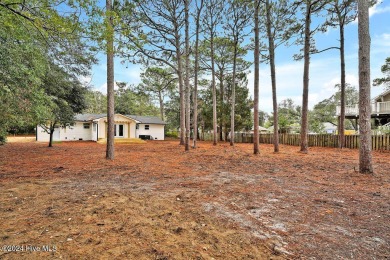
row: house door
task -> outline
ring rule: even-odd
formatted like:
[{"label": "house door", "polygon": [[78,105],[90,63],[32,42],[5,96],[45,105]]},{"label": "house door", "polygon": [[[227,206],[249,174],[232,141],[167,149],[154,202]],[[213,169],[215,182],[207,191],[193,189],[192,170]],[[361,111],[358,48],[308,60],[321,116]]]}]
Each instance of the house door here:
[{"label": "house door", "polygon": [[115,124],[114,129],[114,133],[115,137],[124,137],[124,125],[122,124]]}]

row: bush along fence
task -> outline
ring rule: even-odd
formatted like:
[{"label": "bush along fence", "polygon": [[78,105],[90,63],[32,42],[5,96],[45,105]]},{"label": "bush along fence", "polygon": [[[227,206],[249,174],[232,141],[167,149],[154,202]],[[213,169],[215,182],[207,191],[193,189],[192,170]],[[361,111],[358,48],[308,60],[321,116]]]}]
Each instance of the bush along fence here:
[{"label": "bush along fence", "polygon": [[[338,135],[326,134],[309,134],[308,137],[308,143],[309,147],[331,147],[335,148],[339,147]],[[383,135],[372,135],[372,150],[386,151],[390,151],[390,134]],[[279,143],[287,145],[300,146],[300,134],[279,134]],[[345,148],[355,149],[359,148],[360,138],[359,140],[359,135],[345,135]],[[253,143],[253,134],[249,133],[235,133],[235,143]],[[259,142],[266,144],[273,144],[274,140],[273,134],[259,134]],[[212,140],[212,134],[205,134],[204,140],[208,141]]]}]

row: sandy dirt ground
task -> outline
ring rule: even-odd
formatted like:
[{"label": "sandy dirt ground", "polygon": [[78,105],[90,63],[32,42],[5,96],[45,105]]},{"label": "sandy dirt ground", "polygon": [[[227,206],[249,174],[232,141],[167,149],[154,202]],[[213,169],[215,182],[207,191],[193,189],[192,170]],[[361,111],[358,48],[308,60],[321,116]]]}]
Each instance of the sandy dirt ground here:
[{"label": "sandy dirt ground", "polygon": [[233,148],[223,142],[215,146],[207,142],[199,142],[199,149],[187,152],[175,141],[151,141],[144,144],[116,144],[115,161],[106,161],[105,156],[105,145],[89,142],[61,142],[48,149],[47,144],[32,141],[13,142],[0,147],[0,259],[287,259],[390,259],[390,153],[374,152],[375,175],[363,175],[356,172],[358,165],[358,151],[349,149],[311,148],[309,154],[300,154],[297,147],[281,145],[281,152],[275,155],[271,145],[261,145],[261,155],[252,155],[253,146],[249,144],[236,144]]}]

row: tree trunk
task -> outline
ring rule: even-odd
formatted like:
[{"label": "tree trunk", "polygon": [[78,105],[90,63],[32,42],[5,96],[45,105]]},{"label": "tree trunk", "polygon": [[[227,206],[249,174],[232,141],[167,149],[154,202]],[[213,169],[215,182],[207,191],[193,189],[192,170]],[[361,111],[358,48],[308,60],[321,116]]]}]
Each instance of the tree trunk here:
[{"label": "tree trunk", "polygon": [[185,143],[185,100],[184,89],[183,84],[184,86],[183,80],[182,63],[181,59],[182,59],[180,44],[180,38],[178,24],[175,23],[174,27],[175,33],[175,46],[176,50],[177,70],[178,80],[179,84],[180,104],[180,145],[184,145]]},{"label": "tree trunk", "polygon": [[199,60],[199,40],[200,20],[200,16],[203,5],[203,0],[201,0],[200,4],[200,8],[197,10],[196,27],[195,52],[195,56],[194,87],[194,97],[193,95],[194,101],[193,100],[194,106],[194,114],[193,125],[194,133],[193,144],[193,148],[196,149],[197,148],[198,128],[198,82]]},{"label": "tree trunk", "polygon": [[111,0],[106,0],[106,11],[108,15],[107,20],[108,18],[107,27],[107,119],[108,123],[107,136],[106,159],[110,160],[114,159],[114,100],[114,49],[113,36],[114,38],[113,17],[109,12],[111,12],[112,8]]},{"label": "tree trunk", "polygon": [[159,98],[160,112],[160,116],[162,121],[164,121],[164,102],[162,94],[162,91],[159,91],[158,94]]},{"label": "tree trunk", "polygon": [[[214,37],[214,33],[211,29],[210,42],[211,61],[212,83],[212,88],[213,108],[213,145],[217,145],[217,108],[216,91],[215,76],[214,47],[214,41],[213,43]],[[221,128],[220,131],[222,130]]]},{"label": "tree trunk", "polygon": [[[237,35],[235,36],[234,45],[233,65],[232,85],[232,89],[231,106],[231,131],[230,146],[234,146],[234,142],[235,122],[235,91],[236,71],[237,53],[238,37]],[[237,32],[236,32],[237,34],[239,33]]]},{"label": "tree trunk", "polygon": [[222,69],[219,76],[220,78],[220,116],[220,123],[219,140],[222,141],[223,141],[223,136],[224,118],[224,89],[223,78],[224,78],[223,74],[223,70]]},{"label": "tree trunk", "polygon": [[185,109],[185,121],[186,125],[185,138],[185,151],[189,151],[190,145],[190,97],[189,68],[189,16],[189,5],[188,1],[190,0],[185,0],[185,56]]},{"label": "tree trunk", "polygon": [[269,0],[266,0],[266,5],[267,27],[267,33],[269,45],[270,67],[271,76],[272,90],[273,107],[273,111],[274,117],[273,115],[274,135],[274,152],[279,152],[279,148],[278,115],[278,106],[277,101],[276,84],[276,80],[275,57],[275,48],[274,39],[272,35],[271,28],[271,13]]},{"label": "tree trunk", "polygon": [[359,158],[359,173],[373,173],[371,146],[372,141],[371,138],[371,114],[370,91],[370,45],[369,22],[369,3],[365,0],[358,0],[358,27],[359,49],[359,130],[360,141]]},{"label": "tree trunk", "polygon": [[254,154],[260,154],[259,145],[259,107],[258,109],[259,101],[259,71],[260,61],[259,48],[260,50],[259,43],[259,10],[260,0],[255,1],[254,24],[254,31],[255,37],[254,42],[255,40],[254,57],[254,138],[253,143],[254,141]]},{"label": "tree trunk", "polygon": [[301,131],[301,147],[300,151],[304,153],[308,153],[308,105],[309,83],[309,77],[310,55],[310,42],[311,34],[310,30],[311,20],[311,1],[306,2],[305,24],[305,28],[304,53],[304,63],[303,84],[302,107]]},{"label": "tree trunk", "polygon": [[345,130],[344,132],[345,126],[345,90],[346,86],[345,71],[345,51],[344,47],[345,43],[344,34],[344,26],[340,21],[340,58],[341,64],[340,62],[341,68],[341,87],[340,92],[341,90],[340,105],[340,109],[339,132],[339,148],[343,148],[345,144]]},{"label": "tree trunk", "polygon": [[53,141],[54,127],[55,124],[51,125],[53,124],[50,124],[49,135],[49,143],[48,147],[52,147],[53,145],[52,146]]}]

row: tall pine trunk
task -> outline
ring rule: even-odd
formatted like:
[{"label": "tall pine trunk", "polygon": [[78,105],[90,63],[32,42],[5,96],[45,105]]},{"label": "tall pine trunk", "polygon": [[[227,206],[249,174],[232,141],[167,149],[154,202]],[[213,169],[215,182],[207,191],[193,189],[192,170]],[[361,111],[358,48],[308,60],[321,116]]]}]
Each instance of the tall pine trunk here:
[{"label": "tall pine trunk", "polygon": [[255,46],[254,49],[254,141],[253,139],[254,145],[254,154],[258,154],[260,153],[259,146],[259,107],[258,109],[259,103],[259,69],[260,61],[259,48],[260,50],[259,43],[259,10],[260,0],[255,1],[254,23],[254,42]]},{"label": "tall pine trunk", "polygon": [[159,91],[158,93],[160,108],[160,116],[162,121],[166,120],[164,118],[164,101],[162,91]]},{"label": "tall pine trunk", "polygon": [[344,25],[340,23],[340,55],[341,77],[341,86],[340,93],[341,91],[340,104],[340,110],[339,127],[338,132],[339,130],[339,148],[343,148],[345,144],[345,135],[344,131],[345,127],[345,90],[346,86],[345,71],[345,52]]},{"label": "tall pine trunk", "polygon": [[107,136],[106,159],[113,160],[114,158],[114,128],[115,124],[114,119],[114,58],[114,44],[113,39],[114,35],[113,20],[112,14],[110,14],[112,7],[111,0],[106,0],[107,24],[107,85],[107,122],[108,120]]},{"label": "tall pine trunk", "polygon": [[175,24],[175,46],[176,50],[177,68],[177,72],[179,85],[180,105],[180,145],[184,145],[185,143],[185,101],[183,77],[182,66],[182,58],[180,46],[180,40],[179,29],[177,24]]},{"label": "tall pine trunk", "polygon": [[[212,82],[212,88],[213,108],[213,145],[217,145],[217,139],[218,135],[217,130],[217,108],[216,89],[215,71],[214,52],[214,32],[211,32],[210,41],[211,62]],[[222,129],[219,130],[222,131]]]},{"label": "tall pine trunk", "polygon": [[271,13],[269,0],[266,0],[266,6],[267,28],[267,33],[269,45],[268,44],[269,52],[270,66],[271,78],[272,88],[273,110],[273,115],[274,137],[274,152],[279,152],[279,135],[278,128],[279,130],[278,123],[278,106],[277,101],[276,84],[276,80],[275,57],[275,45],[273,36],[271,30]]},{"label": "tall pine trunk", "polygon": [[371,147],[372,143],[371,136],[371,113],[370,90],[370,45],[369,22],[369,4],[367,0],[358,0],[358,27],[359,49],[359,133],[360,137],[359,160],[359,173],[373,173]]},{"label": "tall pine trunk", "polygon": [[[220,92],[220,110],[219,117],[220,125],[219,123],[220,128],[219,135],[219,140],[222,141],[224,140],[223,135],[223,133],[222,128],[223,130],[225,126],[224,117],[224,82],[223,84],[224,77],[222,69],[221,72],[219,74],[219,78],[220,82],[219,86]],[[226,138],[225,140],[227,140]]]},{"label": "tall pine trunk", "polygon": [[[231,127],[230,142],[230,146],[233,146],[234,144],[235,120],[235,109],[236,81],[236,70],[237,56],[238,40],[238,36],[235,36],[234,45],[233,65],[232,85],[232,89],[231,106]],[[237,34],[239,33],[237,32],[236,32]]]},{"label": "tall pine trunk", "polygon": [[194,133],[193,142],[193,148],[195,149],[197,148],[198,128],[198,81],[199,59],[199,40],[200,20],[200,16],[203,5],[203,0],[201,0],[200,4],[200,8],[197,10],[196,27],[195,52],[195,56],[194,87],[194,93],[193,97],[194,109],[193,129]]},{"label": "tall pine trunk", "polygon": [[311,33],[310,29],[311,21],[311,1],[307,1],[306,3],[305,24],[305,28],[304,33],[305,37],[304,42],[304,63],[303,84],[302,107],[301,130],[301,146],[300,151],[304,153],[308,153],[308,105],[309,83],[309,78],[310,56],[310,43]]},{"label": "tall pine trunk", "polygon": [[185,137],[185,151],[189,151],[190,145],[190,93],[189,72],[189,19],[189,5],[188,1],[190,0],[185,0],[185,122],[186,126]]}]

